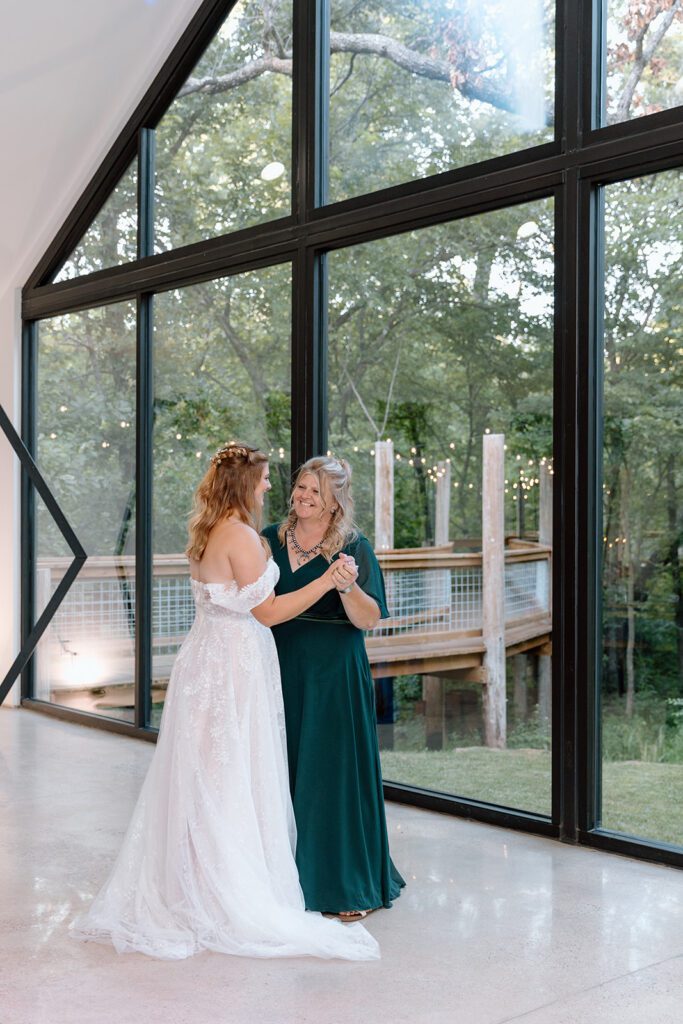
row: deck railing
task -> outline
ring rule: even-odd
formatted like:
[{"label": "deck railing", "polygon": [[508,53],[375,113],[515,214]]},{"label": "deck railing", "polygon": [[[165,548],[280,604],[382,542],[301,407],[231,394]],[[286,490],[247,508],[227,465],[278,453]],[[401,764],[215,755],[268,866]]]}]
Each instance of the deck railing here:
[{"label": "deck railing", "polygon": [[[38,649],[37,696],[45,696],[54,689],[83,689],[131,681],[134,671],[135,601],[134,557],[90,557],[53,619]],[[367,638],[371,662],[384,659],[388,647],[398,643],[407,658],[407,644],[417,652],[423,642],[441,641],[446,644],[459,638],[480,638],[482,626],[482,553],[455,553],[448,549],[417,549],[383,552],[379,556],[385,578],[391,618],[382,622]],[[152,625],[154,676],[158,681],[168,677],[176,651],[193,622],[194,607],[185,557],[173,554],[156,556],[153,567]],[[530,542],[511,541],[505,551],[505,627],[538,622],[539,632],[548,631],[550,618],[550,548]],[[36,587],[38,611],[46,604],[68,566],[69,559],[38,559]]]},{"label": "deck railing", "polygon": [[[482,554],[463,554],[440,552],[406,553],[398,551],[380,555],[380,561],[384,573],[391,619],[382,621],[372,635],[389,637],[407,633],[435,634],[482,630]],[[535,544],[508,548],[505,555],[505,622],[509,624],[531,617],[550,614],[550,548]]]}]

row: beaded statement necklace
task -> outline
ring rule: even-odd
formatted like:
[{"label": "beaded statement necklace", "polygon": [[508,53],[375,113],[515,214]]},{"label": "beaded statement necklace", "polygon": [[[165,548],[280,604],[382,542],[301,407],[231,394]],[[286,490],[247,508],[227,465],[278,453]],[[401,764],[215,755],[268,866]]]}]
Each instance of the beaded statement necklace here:
[{"label": "beaded statement necklace", "polygon": [[291,542],[294,552],[296,560],[298,566],[305,564],[308,560],[315,556],[321,551],[323,544],[323,539],[308,550],[304,549],[297,540],[293,529],[287,529],[287,535]]}]

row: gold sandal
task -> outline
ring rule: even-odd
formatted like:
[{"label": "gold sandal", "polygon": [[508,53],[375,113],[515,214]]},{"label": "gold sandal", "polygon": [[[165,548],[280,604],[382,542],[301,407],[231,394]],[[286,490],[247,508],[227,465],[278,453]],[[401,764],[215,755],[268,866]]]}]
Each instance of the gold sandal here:
[{"label": "gold sandal", "polygon": [[361,920],[380,908],[369,908],[371,909],[349,911],[343,912],[338,912],[336,916],[342,920],[346,921]]}]

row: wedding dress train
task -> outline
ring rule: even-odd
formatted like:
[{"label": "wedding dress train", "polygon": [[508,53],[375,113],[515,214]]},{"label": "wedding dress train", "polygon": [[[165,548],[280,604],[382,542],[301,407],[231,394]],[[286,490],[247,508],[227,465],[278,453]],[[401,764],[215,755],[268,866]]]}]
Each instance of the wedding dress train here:
[{"label": "wedding dress train", "polygon": [[178,654],[170,679],[157,746],[119,855],[109,877],[87,912],[72,923],[71,932],[79,939],[111,942],[119,952],[138,951],[158,958],[180,959],[204,949],[252,957],[303,956],[368,960],[379,958],[378,942],[360,924],[346,925],[306,911],[294,859],[296,832],[288,784],[285,726],[278,660],[271,632],[249,613],[273,590],[280,571],[271,558],[260,578],[248,586],[192,581],[196,610],[194,623]]}]

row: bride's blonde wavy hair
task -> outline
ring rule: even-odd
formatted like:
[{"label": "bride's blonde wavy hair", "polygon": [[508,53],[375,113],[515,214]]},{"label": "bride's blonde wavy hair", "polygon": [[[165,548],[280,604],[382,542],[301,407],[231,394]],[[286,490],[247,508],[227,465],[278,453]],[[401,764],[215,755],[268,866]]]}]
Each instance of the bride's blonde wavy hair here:
[{"label": "bride's blonde wavy hair", "polygon": [[278,529],[278,537],[282,545],[286,545],[286,531],[295,529],[298,519],[293,502],[295,490],[302,476],[308,473],[317,479],[324,510],[335,501],[338,507],[332,518],[322,543],[321,552],[328,562],[347,544],[358,536],[358,530],[353,518],[354,502],[351,493],[351,468],[347,460],[321,456],[310,458],[298,469],[290,497],[290,508],[288,516]]},{"label": "bride's blonde wavy hair", "polygon": [[261,526],[261,510],[255,499],[255,492],[262,476],[264,464],[268,464],[268,456],[260,450],[239,442],[231,442],[219,449],[211,459],[210,465],[195,492],[193,509],[188,522],[188,543],[185,553],[188,558],[199,561],[204,553],[211,529],[220,521],[231,515],[237,515],[241,521],[252,527],[259,533]]}]

